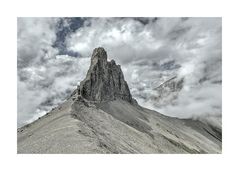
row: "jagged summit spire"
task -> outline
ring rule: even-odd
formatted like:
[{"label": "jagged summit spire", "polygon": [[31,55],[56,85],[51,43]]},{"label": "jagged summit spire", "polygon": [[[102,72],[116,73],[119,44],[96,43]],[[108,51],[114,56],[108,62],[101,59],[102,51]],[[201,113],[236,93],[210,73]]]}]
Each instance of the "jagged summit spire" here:
[{"label": "jagged summit spire", "polygon": [[120,65],[117,65],[113,59],[109,63],[107,60],[107,52],[101,47],[94,49],[91,59],[91,64],[86,77],[81,83],[79,88],[78,89],[78,94],[85,99],[90,101],[94,101],[98,102],[114,100],[119,99],[127,101],[131,103],[135,103],[135,101],[132,97],[126,81],[124,80],[124,76],[121,69]]},{"label": "jagged summit spire", "polygon": [[93,51],[92,58],[96,58],[104,60],[108,61],[107,60],[107,53],[103,47],[97,47],[99,48],[95,48]]}]

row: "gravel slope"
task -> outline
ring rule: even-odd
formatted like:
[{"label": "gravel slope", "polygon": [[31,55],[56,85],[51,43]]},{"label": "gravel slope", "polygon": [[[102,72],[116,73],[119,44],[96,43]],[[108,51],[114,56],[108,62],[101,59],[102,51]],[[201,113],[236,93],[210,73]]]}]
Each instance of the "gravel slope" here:
[{"label": "gravel slope", "polygon": [[18,139],[17,143],[18,147],[17,152],[20,153],[221,153],[221,131],[199,121],[171,118],[160,114],[154,111],[143,108],[139,106],[135,106],[125,101],[119,100],[111,101],[96,105],[90,104],[86,105],[80,102],[71,98],[41,118],[30,124],[18,129]]}]

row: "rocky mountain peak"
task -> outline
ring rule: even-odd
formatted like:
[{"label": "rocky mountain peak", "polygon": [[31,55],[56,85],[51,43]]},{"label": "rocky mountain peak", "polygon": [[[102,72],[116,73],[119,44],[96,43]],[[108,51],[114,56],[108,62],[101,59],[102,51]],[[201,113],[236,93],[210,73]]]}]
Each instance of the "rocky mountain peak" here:
[{"label": "rocky mountain peak", "polygon": [[93,50],[92,59],[95,58],[97,58],[103,60],[107,60],[107,53],[104,48],[100,47],[98,48],[96,48]]},{"label": "rocky mountain peak", "polygon": [[107,52],[101,47],[94,49],[91,59],[91,64],[86,76],[87,77],[83,80],[78,88],[78,96],[89,101],[100,102],[109,101],[119,99],[127,101],[131,103],[136,103],[136,102],[132,97],[128,86],[126,81],[125,81],[123,73],[121,69],[120,65],[117,65],[114,60],[108,61],[107,60]]}]

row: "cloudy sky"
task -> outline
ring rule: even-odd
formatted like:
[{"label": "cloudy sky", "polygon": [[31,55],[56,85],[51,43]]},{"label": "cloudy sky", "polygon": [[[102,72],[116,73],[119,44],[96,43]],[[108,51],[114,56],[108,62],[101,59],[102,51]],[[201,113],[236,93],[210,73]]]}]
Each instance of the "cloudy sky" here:
[{"label": "cloudy sky", "polygon": [[[221,116],[221,111],[222,101],[221,97],[222,67],[222,27],[221,18],[18,18],[17,22],[18,30],[17,28],[18,76],[17,84],[18,92],[18,127],[37,118],[64,100],[76,87],[85,76],[90,63],[90,57],[94,48],[101,46],[105,48],[108,54],[108,59],[113,59],[120,64],[133,95],[141,105],[158,111],[166,115],[183,118],[191,118],[209,116]],[[164,82],[175,76],[184,79],[183,88],[178,92],[177,96],[172,103],[167,101],[164,105],[159,105],[164,99],[151,98],[158,95],[154,89]]]}]

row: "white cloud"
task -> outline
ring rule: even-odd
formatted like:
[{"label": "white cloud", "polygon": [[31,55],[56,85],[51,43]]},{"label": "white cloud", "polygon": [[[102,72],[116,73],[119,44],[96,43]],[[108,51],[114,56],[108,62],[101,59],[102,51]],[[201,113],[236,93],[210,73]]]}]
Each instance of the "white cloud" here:
[{"label": "white cloud", "polygon": [[[104,46],[107,50],[110,58],[115,58],[117,62],[121,64],[124,71],[125,77],[129,84],[133,95],[139,100],[141,105],[146,106],[150,106],[158,111],[171,116],[184,117],[194,117],[207,114],[210,115],[221,115],[221,84],[214,84],[213,81],[221,81],[221,18],[190,18],[184,21],[180,18],[161,18],[154,21],[151,20],[145,25],[138,21],[130,18],[122,19],[97,19],[93,18],[88,21],[89,26],[78,29],[76,33],[70,35],[67,40],[69,48],[84,55],[89,55],[92,49],[98,46]],[[158,105],[157,101],[151,101],[150,99],[158,94],[151,90],[167,79],[175,75],[184,78],[184,88],[179,94],[179,98],[174,101],[174,105],[170,104],[162,106]],[[164,63],[173,59],[177,64],[181,65],[182,68],[168,71],[160,71],[156,66]],[[207,80],[202,84],[198,83],[203,79]]]},{"label": "white cloud", "polygon": [[65,55],[63,56],[57,56],[54,58],[47,60],[47,62],[41,64],[41,66],[32,66],[18,71],[20,76],[26,76],[27,80],[20,81],[18,78],[18,125],[22,125],[26,122],[29,122],[38,117],[46,113],[46,112],[66,99],[69,95],[76,87],[80,80],[83,80],[86,74],[90,62],[89,58],[76,58]]},{"label": "white cloud", "polygon": [[89,65],[89,58],[77,58],[66,55],[57,55],[58,49],[52,47],[52,45],[56,39],[56,28],[57,19],[53,18],[18,18],[18,88],[18,126],[20,126],[35,119],[44,114],[53,107],[61,102],[75,89],[78,82],[84,78],[87,69]]},{"label": "white cloud", "polygon": [[68,37],[67,42],[68,48],[74,51],[78,52],[84,56],[90,56],[92,51],[96,47],[103,46],[107,51],[110,57],[115,59],[121,63],[126,63],[133,60],[135,58],[146,57],[148,54],[148,52],[152,52],[161,46],[161,42],[159,39],[155,39],[151,34],[150,30],[141,23],[135,20],[129,19],[113,19],[97,18],[89,19],[90,26],[87,26],[79,28],[76,33],[72,34]]},{"label": "white cloud", "polygon": [[57,53],[57,49],[52,48],[52,44],[55,40],[56,39],[55,30],[57,19],[53,18],[18,18],[17,22],[18,30],[17,49],[18,55],[18,68],[26,67],[31,64],[35,64],[43,62],[42,61],[52,57],[53,56]]},{"label": "white cloud", "polygon": [[[56,24],[59,19],[53,18],[18,18],[18,25],[18,103],[18,113],[22,121],[35,115],[36,111],[46,110],[43,103],[50,99],[52,105],[58,103],[64,99],[79,81],[83,79],[87,70],[89,65],[89,57],[95,47],[103,46],[107,51],[109,59],[113,59],[122,66],[123,71],[132,93],[137,99],[141,105],[157,110],[167,115],[179,117],[195,117],[207,115],[221,115],[221,24],[221,18],[191,18],[184,20],[180,18],[146,18],[142,19],[122,18],[88,18],[81,27],[74,32],[67,35],[66,40],[67,49],[77,52],[83,56],[88,58],[76,58],[68,56],[56,56],[59,49],[51,47],[56,38]],[[180,77],[184,77],[184,87],[179,93],[179,97],[172,102],[162,106],[151,98],[158,95],[153,89],[161,84],[161,83],[175,75]],[[69,26],[69,19],[64,20],[64,26]],[[171,69],[167,69],[168,63],[176,68]],[[181,68],[177,67],[179,64]]]}]

